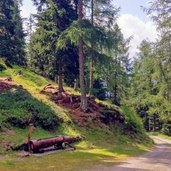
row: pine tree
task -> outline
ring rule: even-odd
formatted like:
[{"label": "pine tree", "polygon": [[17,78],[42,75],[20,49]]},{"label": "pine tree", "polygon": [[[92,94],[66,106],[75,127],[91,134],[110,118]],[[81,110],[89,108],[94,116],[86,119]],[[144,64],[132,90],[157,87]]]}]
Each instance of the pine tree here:
[{"label": "pine tree", "polygon": [[148,41],[143,41],[140,47],[140,52],[138,56],[138,57],[134,63],[133,71],[132,84],[130,92],[131,92],[130,100],[132,105],[134,106],[138,113],[142,118],[143,119],[145,128],[149,131],[154,130],[152,131],[160,130],[161,128],[162,122],[165,123],[170,118],[170,114],[171,106],[168,97],[168,93],[167,84],[165,83],[165,79],[163,78],[162,69],[162,64],[160,60],[160,58],[158,54],[158,49],[156,49],[156,43],[146,42]]},{"label": "pine tree", "polygon": [[167,129],[165,129],[167,133],[171,134],[171,128],[170,130],[171,120],[171,116],[168,111],[170,111],[170,108],[168,104],[170,104],[171,100],[171,50],[170,52],[171,46],[171,12],[170,14],[171,8],[171,2],[167,0],[155,0],[155,1],[151,3],[151,5],[149,9],[147,9],[147,13],[151,15],[154,21],[157,25],[157,27],[159,34],[159,39],[156,43],[155,52],[158,63],[158,69],[160,76],[159,76],[161,84],[160,87],[160,91],[162,95],[164,98],[165,103],[163,103],[165,107],[161,113],[162,113],[163,118],[168,118],[163,122],[168,126],[164,127]]},{"label": "pine tree", "polygon": [[24,53],[25,44],[24,35],[22,25],[22,20],[20,14],[19,6],[19,2],[16,0],[2,0],[0,3],[0,27],[1,25],[0,32],[0,40],[1,38],[0,45],[0,56],[4,58],[13,64],[24,65],[26,64],[25,57],[25,51]]},{"label": "pine tree", "polygon": [[[115,47],[116,36],[116,32],[111,29],[107,29],[107,27],[105,27],[110,25],[114,19],[109,17],[108,19],[107,17],[107,21],[102,24],[99,23],[100,19],[99,15],[102,13],[103,18],[105,18],[105,13],[108,13],[107,8],[106,6],[106,10],[104,13],[100,11],[96,23],[91,21],[87,17],[80,14],[81,18],[80,20],[73,22],[71,26],[65,31],[64,31],[60,37],[58,44],[60,48],[65,48],[66,44],[67,41],[71,41],[74,45],[79,45],[80,51],[80,73],[80,79],[81,97],[82,101],[81,105],[81,109],[86,110],[84,109],[88,107],[82,107],[83,102],[84,103],[86,104],[86,94],[85,81],[85,76],[84,71],[85,67],[83,63],[83,61],[87,62],[88,58],[89,57],[96,56],[96,59],[104,58],[107,55],[105,54],[107,50],[109,51]],[[85,5],[86,2],[87,2],[89,7],[89,2],[93,2],[92,1],[83,1],[79,2],[81,4],[81,8],[79,5],[78,11],[83,10],[83,2],[84,2],[84,5],[87,6],[87,4]],[[86,9],[82,12],[85,14],[87,10]],[[103,9],[103,2],[100,7]],[[80,42],[80,38],[82,39]],[[92,86],[92,82],[91,80],[91,84]],[[116,15],[116,10],[115,13]]]},{"label": "pine tree", "polygon": [[[108,28],[112,28],[113,26],[116,22],[117,14],[119,9],[115,8],[110,0],[105,1],[101,0],[90,0],[92,1],[87,1],[87,2],[90,7],[91,14],[90,19],[91,17],[90,21],[92,25],[97,25],[106,29],[107,28],[110,30],[112,30]],[[93,88],[94,80],[95,66],[95,62],[97,59],[96,55],[98,51],[100,51],[95,49],[98,47],[94,47],[94,45],[93,40],[91,44],[90,55],[90,76],[89,80],[90,84],[89,85],[89,96],[93,96]],[[92,49],[96,50],[96,51],[96,54],[94,54]],[[91,38],[94,39],[94,37]]]},{"label": "pine tree", "polygon": [[129,85],[129,81],[130,63],[128,53],[128,48],[129,40],[124,40],[123,36],[117,24],[116,24],[113,31],[115,30],[115,47],[109,52],[105,54],[107,55],[106,57],[102,59],[102,64],[99,64],[99,68],[96,70],[99,72],[99,76],[105,81],[107,90],[110,98],[114,104],[119,105],[124,98],[126,98],[127,93],[127,89]]},{"label": "pine tree", "polygon": [[[85,84],[84,65],[84,53],[83,40],[82,35],[80,35],[79,40],[79,64],[80,74],[79,72],[80,79],[80,83],[81,99],[81,103],[80,107],[85,113],[87,110],[87,100],[86,93]],[[83,2],[82,0],[78,0],[78,8],[79,22],[82,22],[83,18]]]},{"label": "pine tree", "polygon": [[146,12],[152,16],[152,18],[157,25],[157,27],[159,34],[159,39],[157,45],[157,52],[158,58],[160,61],[160,67],[161,73],[165,81],[165,83],[167,86],[167,98],[171,100],[171,93],[170,95],[171,89],[171,76],[170,78],[171,69],[170,71],[171,65],[171,50],[170,52],[171,46],[171,12],[170,14],[171,6],[171,2],[166,0],[155,0],[155,1],[151,3],[151,5],[149,9],[146,9]]},{"label": "pine tree", "polygon": [[[62,1],[58,2],[50,0],[45,2],[47,7],[39,12],[37,16],[38,22],[36,32],[32,36],[30,43],[30,51],[32,57],[31,62],[32,68],[36,68],[43,73],[41,74],[54,78],[57,74],[58,80],[58,92],[60,96],[63,91],[63,74],[69,75],[64,71],[69,70],[69,64],[72,68],[74,72],[77,72],[78,67],[77,62],[78,58],[76,46],[71,45],[68,41],[65,49],[59,49],[57,46],[58,39],[61,33],[69,27],[72,22],[77,19],[77,13],[69,0]],[[39,6],[42,4],[36,4]],[[71,69],[70,72],[72,73]]]}]

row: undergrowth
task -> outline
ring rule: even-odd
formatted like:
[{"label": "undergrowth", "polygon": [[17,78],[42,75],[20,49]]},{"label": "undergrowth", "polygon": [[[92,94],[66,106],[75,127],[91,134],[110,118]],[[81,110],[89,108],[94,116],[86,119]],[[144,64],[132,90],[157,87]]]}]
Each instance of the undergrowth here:
[{"label": "undergrowth", "polygon": [[134,110],[134,109],[131,108],[126,106],[122,106],[121,110],[124,115],[125,121],[125,122],[124,126],[125,130],[129,130],[132,134],[139,134],[144,135],[145,133],[145,132],[141,118],[138,116]]},{"label": "undergrowth", "polygon": [[[96,164],[106,164],[115,162],[128,156],[133,156],[145,152],[152,144],[143,131],[141,123],[135,114],[129,109],[125,108],[121,110],[119,107],[115,106],[119,111],[123,111],[126,121],[125,129],[129,128],[132,132],[136,132],[140,134],[136,138],[124,133],[124,127],[121,131],[118,125],[114,127],[99,127],[94,125],[90,125],[86,127],[80,127],[72,121],[68,110],[56,105],[55,103],[51,101],[49,97],[45,94],[40,93],[43,87],[49,83],[54,84],[54,83],[23,68],[16,66],[9,68],[3,64],[6,69],[0,72],[0,77],[5,77],[10,76],[17,84],[22,85],[25,90],[20,89],[17,88],[0,94],[0,125],[5,124],[11,128],[4,132],[0,132],[0,141],[2,142],[0,145],[0,170],[7,171],[13,170],[11,171],[27,170],[31,171],[36,170],[58,170],[69,171],[82,170]],[[27,123],[33,121],[37,127],[33,133],[31,138],[35,139],[49,137],[62,134],[65,135],[82,136],[84,140],[77,144],[76,143],[77,150],[73,152],[62,152],[38,158],[33,156],[26,158],[20,159],[16,157],[16,153],[4,151],[4,146],[9,143],[13,143],[17,145],[27,141]],[[64,89],[74,94],[80,94],[72,89],[67,87]],[[112,105],[108,102],[101,102],[110,107]],[[48,128],[53,129],[53,131],[49,131]]]},{"label": "undergrowth", "polygon": [[44,129],[51,130],[56,129],[59,124],[59,120],[55,112],[47,105],[31,96],[28,92],[19,88],[15,88],[17,89],[12,89],[9,91],[4,92],[0,94],[0,122],[1,128],[4,124],[4,126],[8,126],[8,124],[21,128],[23,128],[27,127],[29,123],[34,123],[35,126],[39,126],[43,128]]}]

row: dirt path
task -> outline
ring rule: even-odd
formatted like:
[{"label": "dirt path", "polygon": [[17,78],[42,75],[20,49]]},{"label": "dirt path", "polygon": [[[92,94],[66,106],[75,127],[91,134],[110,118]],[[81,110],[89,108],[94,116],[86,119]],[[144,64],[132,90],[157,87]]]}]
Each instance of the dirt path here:
[{"label": "dirt path", "polygon": [[118,165],[110,166],[111,167],[101,166],[103,165],[96,166],[90,170],[88,171],[171,171],[171,140],[167,140],[162,138],[157,138],[159,137],[152,136],[151,138],[153,139],[156,145],[156,146],[154,149],[147,153],[141,156],[134,158],[130,158],[126,161],[122,162]]}]

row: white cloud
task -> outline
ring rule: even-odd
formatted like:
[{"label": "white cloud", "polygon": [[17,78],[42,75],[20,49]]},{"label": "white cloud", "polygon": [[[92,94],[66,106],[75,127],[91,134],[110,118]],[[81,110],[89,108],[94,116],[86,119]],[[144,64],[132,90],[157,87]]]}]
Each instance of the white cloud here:
[{"label": "white cloud", "polygon": [[142,20],[137,17],[130,14],[122,14],[118,19],[118,24],[121,29],[122,32],[125,38],[127,38],[131,36],[133,36],[133,38],[130,44],[130,57],[134,57],[134,56],[138,51],[137,47],[139,46],[142,41],[142,40],[147,39],[150,41],[154,41],[157,39],[157,35],[156,26],[151,21],[147,22],[142,21]]},{"label": "white cloud", "polygon": [[34,7],[32,1],[24,0],[23,3],[23,5],[21,7],[21,15],[23,18],[27,18],[31,15],[29,14],[35,14],[36,12],[36,10],[35,5]]}]

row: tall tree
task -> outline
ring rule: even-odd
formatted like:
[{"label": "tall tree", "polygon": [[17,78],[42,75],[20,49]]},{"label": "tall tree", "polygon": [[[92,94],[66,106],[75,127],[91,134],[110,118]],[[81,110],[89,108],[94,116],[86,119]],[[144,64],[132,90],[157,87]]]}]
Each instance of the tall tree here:
[{"label": "tall tree", "polygon": [[[64,71],[69,70],[68,65],[72,66],[72,70],[74,67],[74,72],[78,69],[77,60],[77,50],[76,46],[72,46],[68,41],[65,49],[59,49],[57,46],[58,39],[61,33],[62,32],[67,29],[74,20],[77,20],[77,11],[72,7],[71,1],[67,0],[57,2],[53,0],[45,1],[37,4],[40,11],[37,16],[38,22],[36,32],[32,36],[30,44],[30,53],[32,53],[32,59],[31,64],[32,62],[33,67],[37,68],[46,75],[54,77],[55,73],[58,78],[58,93],[60,97],[63,90],[64,92],[63,85],[63,76],[66,72]],[[41,7],[41,5],[47,5],[43,10]],[[38,60],[42,60],[41,64]]]},{"label": "tall tree", "polygon": [[25,54],[24,50],[25,46],[24,34],[22,26],[22,19],[20,15],[19,5],[19,1],[17,0],[2,0],[0,3],[0,40],[1,38],[0,45],[0,56],[4,58],[10,62],[14,64],[25,65],[26,61],[25,60]]},{"label": "tall tree", "polygon": [[102,60],[102,64],[99,64],[99,68],[97,69],[99,73],[101,78],[105,81],[107,90],[109,95],[109,97],[112,101],[114,103],[117,105],[120,105],[121,99],[124,99],[127,94],[127,89],[129,85],[129,81],[130,63],[129,59],[128,48],[129,40],[124,40],[123,36],[117,24],[114,27],[113,31],[115,34],[115,43],[114,41],[115,46],[110,52],[106,53],[107,57]]},{"label": "tall tree", "polygon": [[[87,100],[86,93],[85,84],[84,65],[84,53],[83,40],[82,35],[80,35],[79,40],[79,62],[80,82],[81,98],[81,106],[80,106],[83,111],[86,112],[87,108]],[[83,0],[78,0],[78,8],[79,22],[82,22],[83,18]]]},{"label": "tall tree", "polygon": [[130,102],[135,108],[139,114],[143,119],[145,128],[149,131],[154,130],[152,131],[160,130],[162,125],[162,123],[167,123],[170,119],[171,115],[170,114],[171,107],[169,98],[168,97],[168,92],[170,92],[167,87],[167,83],[165,82],[165,78],[162,76],[166,74],[164,73],[163,72],[163,64],[165,63],[161,63],[160,56],[161,54],[159,53],[157,43],[152,43],[147,41],[143,41],[140,47],[140,52],[138,56],[138,57],[134,63],[133,72],[132,83],[132,87],[130,91],[131,95]]},{"label": "tall tree", "polygon": [[[93,52],[91,52],[90,67],[90,79],[89,92],[89,96],[93,96],[93,91],[94,77],[94,63],[93,56]],[[93,26],[94,23],[94,0],[91,0],[91,22]],[[91,47],[93,50],[93,43],[91,43]]]},{"label": "tall tree", "polygon": [[[94,59],[95,55],[97,59],[106,56],[105,53],[106,51],[115,47],[115,41],[117,37],[115,31],[114,33],[113,29],[110,29],[106,26],[111,26],[113,21],[115,21],[113,17],[110,17],[115,14],[116,14],[116,9],[112,14],[107,17],[109,15],[105,15],[105,13],[110,13],[107,7],[110,7],[103,1],[94,1],[94,2],[99,2],[96,4],[100,4],[97,9],[101,8],[94,16],[88,17],[86,12],[88,11],[87,6],[89,7],[89,6],[90,1],[93,6],[93,2],[88,0],[86,1],[78,1],[78,6],[79,20],[75,22],[73,22],[71,26],[60,36],[58,44],[60,48],[64,48],[66,44],[67,40],[75,44],[79,44],[80,73],[80,77],[81,99],[81,109],[85,110],[87,107],[86,96],[85,83],[84,64],[83,64],[85,56],[86,54],[86,60],[88,57],[92,57],[92,53]],[[93,78],[93,72],[91,72],[91,82],[90,84],[92,88]],[[105,3],[105,11],[103,14],[103,9]],[[104,22],[100,22],[102,18],[100,17],[103,17]],[[83,2],[84,2],[84,12],[83,9]],[[83,17],[83,13],[87,15]],[[91,21],[93,20],[94,22]]]},{"label": "tall tree", "polygon": [[[120,9],[115,8],[112,4],[111,0],[104,1],[102,0],[90,0],[90,2],[88,1],[90,5],[91,16],[90,17],[90,21],[92,25],[96,25],[109,29],[107,30],[112,30],[113,27],[116,23],[117,14],[119,10]],[[95,64],[96,59],[97,61],[97,56],[96,56],[98,51],[97,50],[95,46],[94,48],[94,43],[92,40],[90,51],[90,76],[89,81],[90,79],[89,91],[89,95],[92,96],[93,96],[93,86],[94,82]],[[97,52],[95,53],[93,53],[95,49],[96,49]],[[94,37],[91,38],[94,39]],[[88,14],[87,15],[88,17]]]}]

